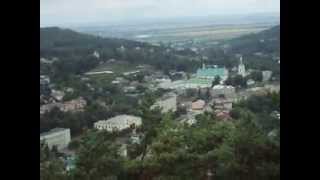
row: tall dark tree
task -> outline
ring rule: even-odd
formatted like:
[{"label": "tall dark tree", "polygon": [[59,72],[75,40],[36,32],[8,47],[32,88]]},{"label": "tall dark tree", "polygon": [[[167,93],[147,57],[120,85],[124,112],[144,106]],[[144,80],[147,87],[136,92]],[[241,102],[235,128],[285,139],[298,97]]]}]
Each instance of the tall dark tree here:
[{"label": "tall dark tree", "polygon": [[211,87],[215,87],[213,86],[220,84],[221,79],[220,76],[216,76],[212,82],[212,83]]}]

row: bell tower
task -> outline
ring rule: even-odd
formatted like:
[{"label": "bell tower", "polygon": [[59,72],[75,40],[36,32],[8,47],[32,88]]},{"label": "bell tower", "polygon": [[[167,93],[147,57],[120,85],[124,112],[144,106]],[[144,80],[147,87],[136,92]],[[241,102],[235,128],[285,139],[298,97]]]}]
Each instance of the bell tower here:
[{"label": "bell tower", "polygon": [[247,76],[246,75],[245,66],[243,63],[243,59],[241,55],[240,58],[240,59],[238,67],[238,74],[242,76],[243,77]]}]

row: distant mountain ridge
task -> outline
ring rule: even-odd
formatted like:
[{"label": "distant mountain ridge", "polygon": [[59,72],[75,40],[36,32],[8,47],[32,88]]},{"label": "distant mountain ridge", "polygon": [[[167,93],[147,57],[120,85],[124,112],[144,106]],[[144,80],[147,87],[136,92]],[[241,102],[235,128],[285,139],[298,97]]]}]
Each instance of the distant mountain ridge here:
[{"label": "distant mountain ridge", "polygon": [[144,43],[121,39],[107,38],[103,38],[92,35],[85,34],[83,33],[79,33],[69,29],[63,29],[56,27],[49,27],[45,28],[40,28],[40,55],[46,56],[46,55],[50,56],[52,52],[59,52],[63,53],[64,51],[68,51],[71,49],[79,50],[80,49],[85,49],[93,51],[99,49],[108,47],[109,48],[118,48],[122,46],[130,47],[139,46],[146,46],[146,44]]}]

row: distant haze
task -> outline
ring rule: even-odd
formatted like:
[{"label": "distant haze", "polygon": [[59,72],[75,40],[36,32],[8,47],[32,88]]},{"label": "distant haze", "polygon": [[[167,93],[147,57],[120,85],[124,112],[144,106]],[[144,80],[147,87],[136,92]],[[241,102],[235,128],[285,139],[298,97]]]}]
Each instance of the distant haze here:
[{"label": "distant haze", "polygon": [[279,14],[280,10],[280,0],[41,0],[40,11],[40,26],[61,26],[80,25],[100,23],[110,23],[108,24],[125,23],[148,20],[163,19],[161,20],[176,18],[191,17],[217,15],[226,15],[230,16],[240,14],[267,13],[271,13]]}]

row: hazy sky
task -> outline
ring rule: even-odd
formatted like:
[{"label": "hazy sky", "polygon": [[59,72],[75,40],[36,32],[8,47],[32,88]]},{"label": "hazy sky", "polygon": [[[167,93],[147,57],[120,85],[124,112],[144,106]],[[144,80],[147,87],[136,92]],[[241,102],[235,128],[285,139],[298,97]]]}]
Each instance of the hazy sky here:
[{"label": "hazy sky", "polygon": [[79,24],[94,22],[120,22],[134,20],[140,20],[154,18],[168,18],[190,16],[202,16],[220,14],[226,15],[261,12],[280,12],[280,0],[41,0],[40,11],[40,25],[45,26],[69,24]]}]

